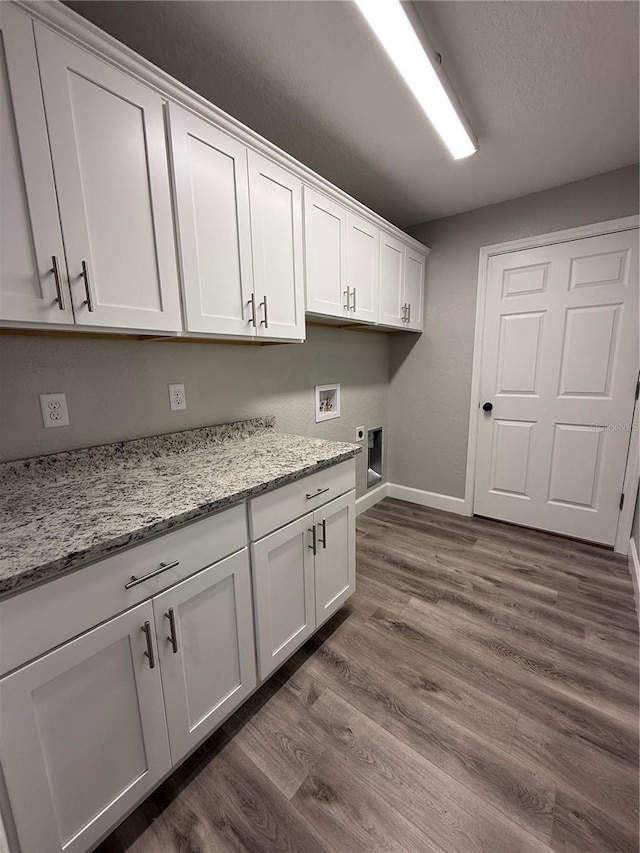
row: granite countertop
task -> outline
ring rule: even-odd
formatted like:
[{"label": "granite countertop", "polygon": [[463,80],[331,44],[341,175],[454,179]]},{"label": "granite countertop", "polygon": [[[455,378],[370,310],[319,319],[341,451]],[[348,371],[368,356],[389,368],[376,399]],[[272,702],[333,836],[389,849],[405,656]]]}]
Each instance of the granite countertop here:
[{"label": "granite countertop", "polygon": [[0,464],[0,597],[15,592],[111,554],[114,551],[274,488],[354,456],[362,446],[275,432],[275,418],[267,417]]}]

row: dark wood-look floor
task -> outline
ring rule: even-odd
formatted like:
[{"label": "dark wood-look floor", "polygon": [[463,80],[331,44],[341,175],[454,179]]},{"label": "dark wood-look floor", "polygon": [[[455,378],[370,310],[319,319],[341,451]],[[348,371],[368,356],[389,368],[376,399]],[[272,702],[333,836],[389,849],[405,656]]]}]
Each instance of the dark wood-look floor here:
[{"label": "dark wood-look floor", "polygon": [[588,546],[486,520],[463,518],[386,499],[358,519],[357,591],[351,602],[99,848],[101,853],[151,853],[227,851],[366,853],[409,851],[421,853],[638,853],[638,633],[631,579],[624,559]]}]

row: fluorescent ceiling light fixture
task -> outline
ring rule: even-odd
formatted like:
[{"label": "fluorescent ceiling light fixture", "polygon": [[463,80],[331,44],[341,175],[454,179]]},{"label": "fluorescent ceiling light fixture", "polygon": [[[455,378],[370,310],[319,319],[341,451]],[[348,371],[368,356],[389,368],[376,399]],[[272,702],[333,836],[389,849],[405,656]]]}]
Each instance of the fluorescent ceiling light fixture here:
[{"label": "fluorescent ceiling light fixture", "polygon": [[474,153],[478,147],[476,140],[459,115],[436,70],[411,24],[399,0],[354,0],[377,37],[409,87],[420,105],[455,159],[462,159]]}]

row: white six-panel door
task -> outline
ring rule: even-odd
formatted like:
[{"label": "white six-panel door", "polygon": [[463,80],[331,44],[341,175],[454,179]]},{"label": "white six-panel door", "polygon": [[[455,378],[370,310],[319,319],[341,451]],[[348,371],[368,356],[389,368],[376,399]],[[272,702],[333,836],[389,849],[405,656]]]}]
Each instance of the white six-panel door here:
[{"label": "white six-panel door", "polygon": [[73,324],[73,318],[46,127],[32,24],[30,20],[8,3],[0,3],[0,191],[0,317],[5,320],[44,323]]},{"label": "white six-panel door", "polygon": [[162,100],[153,90],[42,26],[34,24],[44,102],[76,320],[78,324],[175,332],[181,329],[180,307]]},{"label": "white six-panel door", "polygon": [[4,728],[12,734],[2,739],[2,767],[22,851],[84,853],[171,769],[161,681],[154,634],[152,604],[147,601],[0,680],[0,713]]},{"label": "white six-panel door", "polygon": [[480,413],[474,506],[475,513],[610,545],[614,543],[631,425],[638,368],[638,230],[632,230],[490,257],[489,261],[481,368],[481,402],[493,405],[493,411]]},{"label": "white six-panel door", "polygon": [[154,598],[153,602],[172,761],[176,763],[191,749],[219,725],[256,687],[256,675],[250,571],[247,548],[213,565]]},{"label": "white six-panel door", "polygon": [[184,298],[186,330],[193,332],[244,335],[256,335],[252,307],[253,284],[247,163],[247,150],[244,145],[184,108],[169,104],[169,114],[173,168]]},{"label": "white six-panel door", "polygon": [[251,225],[254,267],[254,286],[257,304],[258,335],[273,338],[303,339],[305,330],[302,249],[302,186],[299,178],[256,152],[249,151],[249,170]]}]

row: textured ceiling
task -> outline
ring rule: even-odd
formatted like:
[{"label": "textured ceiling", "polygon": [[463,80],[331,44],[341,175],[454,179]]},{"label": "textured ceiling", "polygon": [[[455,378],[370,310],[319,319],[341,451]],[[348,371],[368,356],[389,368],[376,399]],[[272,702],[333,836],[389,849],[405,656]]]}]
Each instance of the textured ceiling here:
[{"label": "textured ceiling", "polygon": [[568,2],[483,0],[415,3],[479,139],[480,151],[465,161],[452,161],[352,2],[306,0],[144,0],[74,0],[66,4],[390,220],[402,227],[544,189],[638,162],[639,41],[638,4],[632,0],[572,0]]}]

